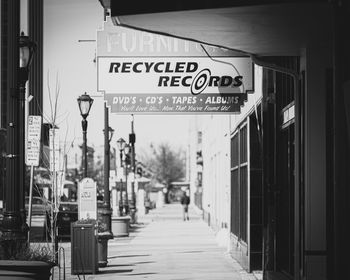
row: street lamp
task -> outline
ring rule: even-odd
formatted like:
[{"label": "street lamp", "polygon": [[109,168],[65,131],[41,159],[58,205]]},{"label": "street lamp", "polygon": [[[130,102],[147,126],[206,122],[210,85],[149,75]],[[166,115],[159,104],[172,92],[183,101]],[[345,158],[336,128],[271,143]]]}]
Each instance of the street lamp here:
[{"label": "street lamp", "polygon": [[122,157],[122,153],[125,147],[126,142],[125,141],[123,138],[119,138],[117,141],[117,147],[119,150]]},{"label": "street lamp", "polygon": [[131,168],[134,177],[131,185],[131,189],[132,195],[130,211],[131,213],[131,217],[132,223],[136,223],[136,203],[135,184],[136,162],[135,157],[135,148],[136,136],[134,132],[134,116],[132,113],[131,118],[131,132],[129,135],[129,141],[131,148],[131,154],[130,158],[131,164]]},{"label": "street lamp", "polygon": [[[123,152],[126,144],[124,139],[123,138],[119,138],[117,141],[117,148],[119,149],[120,153],[120,167],[123,167]],[[123,198],[122,194],[123,190],[123,185],[122,176],[120,176],[120,193],[119,206],[119,210],[120,216],[123,216]]]},{"label": "street lamp", "polygon": [[87,134],[87,121],[86,119],[89,114],[93,101],[93,100],[86,92],[77,99],[81,115],[83,118],[82,122],[83,138],[83,152],[84,176],[86,179],[87,175]]},{"label": "street lamp", "polygon": [[35,50],[36,50],[36,46],[35,42],[31,41],[29,37],[24,35],[24,32],[21,32],[21,35],[19,39],[19,50],[20,66],[19,64],[20,70],[20,78],[19,76],[20,84],[21,86],[25,86],[25,84],[28,80],[29,71],[29,67],[31,64]]},{"label": "street lamp", "polygon": [[18,92],[10,95],[10,99],[7,101],[9,105],[7,114],[8,118],[9,128],[7,132],[7,155],[6,170],[7,174],[6,179],[6,196],[5,201],[6,205],[6,209],[3,220],[3,234],[2,239],[12,241],[27,240],[28,226],[26,225],[24,196],[25,192],[25,133],[25,85],[28,80],[29,68],[37,45],[32,41],[22,32],[18,42],[19,52],[19,61],[17,65],[18,73]]},{"label": "street lamp", "polygon": [[112,129],[114,128],[108,127],[108,132],[109,132],[108,136],[109,135],[108,140],[109,144],[114,134],[114,131],[116,130]]}]

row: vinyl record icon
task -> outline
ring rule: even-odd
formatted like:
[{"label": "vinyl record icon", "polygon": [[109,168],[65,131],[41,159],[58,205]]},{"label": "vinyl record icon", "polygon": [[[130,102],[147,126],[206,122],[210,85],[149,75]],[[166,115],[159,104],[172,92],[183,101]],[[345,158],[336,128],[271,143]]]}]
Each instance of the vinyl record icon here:
[{"label": "vinyl record icon", "polygon": [[195,77],[191,85],[191,91],[192,95],[197,95],[201,93],[207,86],[208,85],[211,74],[210,70],[208,69],[202,69]]}]

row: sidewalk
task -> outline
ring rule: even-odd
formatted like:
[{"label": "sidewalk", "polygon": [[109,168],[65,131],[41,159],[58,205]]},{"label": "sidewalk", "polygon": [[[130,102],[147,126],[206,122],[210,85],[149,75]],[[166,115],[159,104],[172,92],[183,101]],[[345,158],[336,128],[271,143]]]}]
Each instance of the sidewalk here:
[{"label": "sidewalk", "polygon": [[[255,280],[256,278],[242,269],[240,265],[226,253],[224,249],[217,246],[213,232],[190,207],[190,221],[182,221],[182,206],[174,204],[150,211],[148,215],[139,219],[139,224],[132,229],[129,237],[110,240],[108,244],[108,264],[106,268],[100,268],[97,275],[85,275],[86,280],[105,279],[136,280],[140,279],[169,280],[193,280],[197,279],[204,280]],[[70,242],[61,244],[66,253],[66,279],[79,279],[76,275],[70,275]],[[56,271],[54,279],[60,279]],[[80,280],[85,278],[81,274]],[[60,278],[63,279],[63,271]]]}]

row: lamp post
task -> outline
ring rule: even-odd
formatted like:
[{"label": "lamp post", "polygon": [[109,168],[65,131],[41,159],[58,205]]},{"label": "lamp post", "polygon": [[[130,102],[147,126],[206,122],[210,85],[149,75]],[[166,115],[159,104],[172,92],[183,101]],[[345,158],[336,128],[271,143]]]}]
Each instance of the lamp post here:
[{"label": "lamp post", "polygon": [[[123,138],[119,138],[117,141],[117,148],[119,149],[120,153],[120,166],[122,169],[123,165],[123,151],[125,147],[125,141]],[[122,197],[123,189],[123,183],[122,176],[120,176],[120,191],[119,208],[119,212],[120,216],[123,216],[123,195]]]},{"label": "lamp post", "polygon": [[136,162],[135,157],[135,148],[136,136],[134,132],[134,116],[132,113],[131,118],[131,132],[129,135],[129,141],[131,148],[131,158],[130,156],[131,162],[131,168],[133,173],[134,179],[131,185],[131,188],[132,196],[130,208],[131,218],[132,223],[136,223],[136,203],[135,184]]},{"label": "lamp post", "polygon": [[103,130],[104,134],[105,141],[104,168],[104,184],[103,209],[105,209],[106,214],[108,214],[107,229],[110,233],[111,225],[111,214],[112,212],[110,202],[109,178],[110,166],[110,143],[114,133],[114,129],[108,126],[108,109],[105,105],[105,129]]},{"label": "lamp post", "polygon": [[128,166],[130,163],[130,145],[128,144],[126,144],[124,149],[125,159],[124,158],[125,163],[124,168],[125,166],[125,180],[126,184],[125,195],[125,202],[124,209],[125,207],[125,212],[128,216],[129,212],[129,208],[128,193],[127,178],[128,180]]},{"label": "lamp post", "polygon": [[32,62],[33,56],[36,49],[36,45],[35,42],[31,41],[29,37],[24,35],[22,31],[19,40],[19,57],[20,61],[19,76],[19,108],[18,112],[19,140],[19,170],[20,185],[22,189],[19,193],[20,207],[20,211],[23,221],[24,228],[25,232],[29,230],[25,222],[26,218],[25,205],[25,177],[26,173],[25,156],[25,131],[26,123],[25,125],[26,118],[25,114],[26,110],[25,108],[26,96],[26,84],[29,78],[29,68]]},{"label": "lamp post", "polygon": [[[125,237],[125,236],[129,236],[129,226],[130,218],[127,214],[128,214],[128,206],[127,189],[127,185],[126,188],[126,201],[124,206],[123,199],[123,174],[121,174],[120,179],[120,187],[119,210],[119,217],[114,217],[113,220],[113,232],[114,236]],[[123,152],[128,152],[128,146],[123,138],[119,138],[117,141],[117,148],[119,149],[120,155],[120,167],[123,168]],[[125,160],[125,165],[126,167],[127,163]],[[126,182],[127,184],[127,180],[126,178]]]},{"label": "lamp post", "polygon": [[107,225],[107,231],[110,232],[111,228],[111,214],[112,212],[110,202],[109,178],[110,166],[110,143],[114,133],[114,129],[110,128],[108,124],[108,108],[105,104],[105,120],[104,124],[105,126],[103,131],[104,133],[104,185],[103,208],[107,217],[106,223]]},{"label": "lamp post", "polygon": [[114,130],[109,126],[108,115],[108,108],[105,103],[105,107],[104,133],[104,172],[104,187],[103,204],[101,208],[98,208],[99,219],[106,227],[105,231],[98,235],[98,239],[99,261],[99,266],[103,267],[107,266],[108,246],[108,240],[113,238],[113,234],[111,231],[111,216],[112,212],[110,202],[109,178],[110,166],[110,142],[114,134]]},{"label": "lamp post", "polygon": [[[3,220],[3,234],[1,239],[12,242],[23,241],[27,240],[28,227],[26,223],[24,203],[25,185],[24,181],[25,175],[25,145],[24,141],[25,115],[25,85],[28,80],[29,68],[37,45],[33,42],[22,32],[20,37],[16,34],[8,39],[14,44],[13,49],[9,50],[9,57],[16,61],[16,65],[12,65],[9,75],[13,74],[13,78],[10,82],[10,89],[12,84],[13,88],[18,87],[18,90],[11,91],[8,95],[8,107],[7,116],[8,128],[7,132],[6,181],[6,199],[5,201],[6,209]],[[16,1],[14,1],[13,9],[17,9],[15,6]],[[12,244],[7,245],[12,246]]]},{"label": "lamp post", "polygon": [[87,176],[87,121],[86,119],[89,114],[93,101],[93,100],[86,92],[77,99],[81,115],[83,118],[82,122],[83,138],[83,161],[84,171],[83,175],[85,179]]},{"label": "lamp post", "polygon": [[106,216],[108,213],[107,229],[110,233],[111,225],[111,214],[112,212],[110,202],[109,178],[110,166],[110,143],[114,133],[114,129],[108,126],[108,109],[109,108],[105,107],[105,129],[103,130],[104,134],[105,142],[105,146],[104,151],[105,149],[104,160],[104,187],[103,206],[103,210],[104,208],[106,212]]}]

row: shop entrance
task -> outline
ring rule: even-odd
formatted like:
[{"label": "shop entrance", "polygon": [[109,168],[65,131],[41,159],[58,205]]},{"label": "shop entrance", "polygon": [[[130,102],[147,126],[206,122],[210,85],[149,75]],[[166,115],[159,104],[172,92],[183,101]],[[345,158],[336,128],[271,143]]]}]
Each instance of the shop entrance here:
[{"label": "shop entrance", "polygon": [[[281,72],[267,70],[265,74],[265,94],[267,101],[264,113],[264,125],[265,137],[263,141],[265,157],[264,164],[264,187],[265,221],[266,225],[264,255],[264,269],[267,274],[269,279],[276,277],[280,279],[295,279],[296,263],[298,256],[296,242],[300,236],[296,236],[296,232],[300,231],[296,227],[300,205],[300,201],[297,194],[302,191],[301,185],[296,183],[296,166],[300,165],[296,160],[296,144],[298,140],[296,132],[298,128],[295,108],[301,104],[296,103],[295,83],[292,76]],[[299,68],[299,57],[282,57],[280,58],[274,58],[273,62],[285,69],[289,69],[297,72]],[[303,118],[300,114],[299,118]]]},{"label": "shop entrance", "polygon": [[277,267],[284,273],[288,275],[294,275],[294,196],[295,190],[294,180],[294,142],[295,138],[294,131],[295,126],[294,123],[280,129],[279,135],[280,141],[277,154],[279,165],[278,163],[279,172],[277,172],[277,186],[278,190],[276,203],[277,207],[276,216],[277,220],[276,227],[276,241],[277,245],[276,256]]}]

